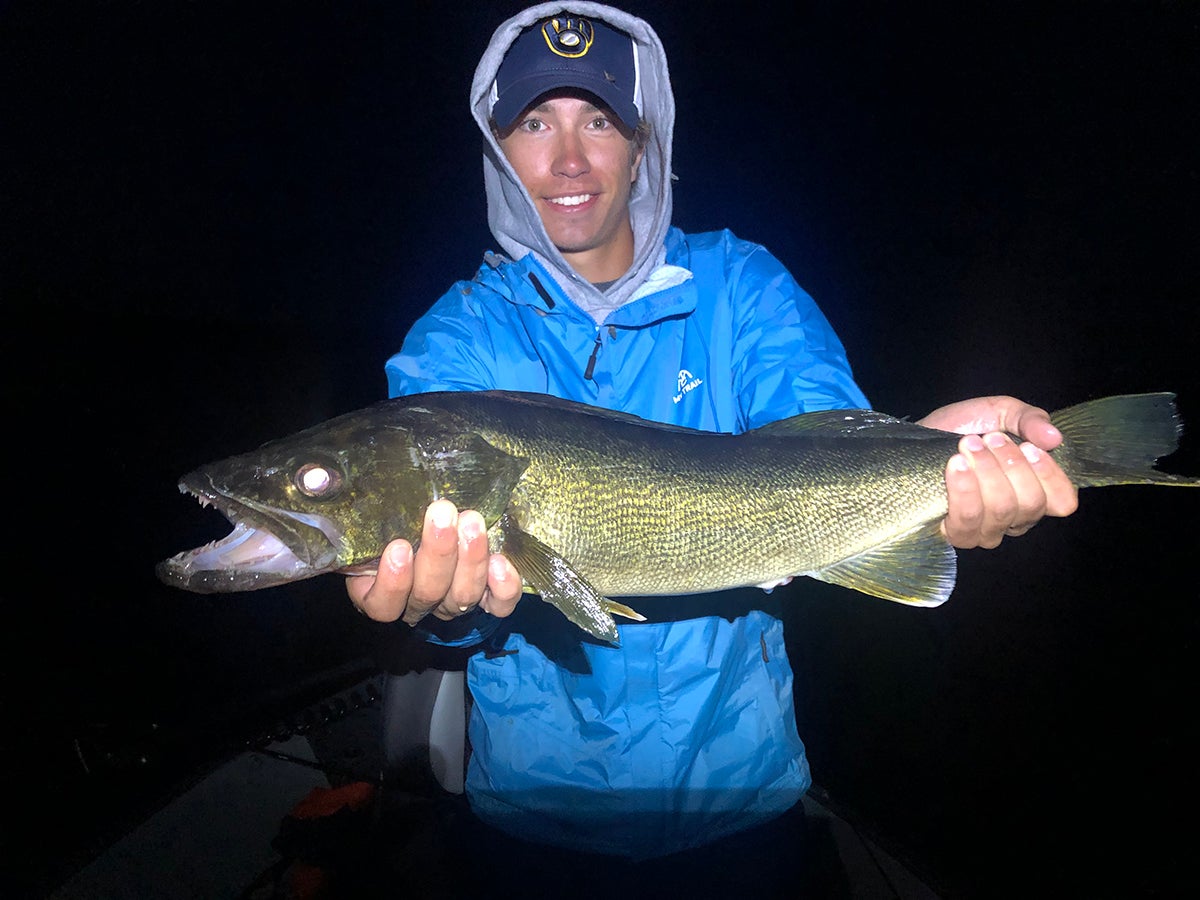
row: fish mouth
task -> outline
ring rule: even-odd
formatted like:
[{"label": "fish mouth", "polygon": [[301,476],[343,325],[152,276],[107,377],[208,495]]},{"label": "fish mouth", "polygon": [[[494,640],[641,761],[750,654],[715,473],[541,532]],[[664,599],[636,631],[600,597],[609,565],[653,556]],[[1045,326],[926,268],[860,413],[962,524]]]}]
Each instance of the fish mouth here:
[{"label": "fish mouth", "polygon": [[156,565],[156,575],[166,584],[199,593],[251,591],[297,581],[337,569],[341,533],[333,521],[321,515],[296,513],[235,497],[221,490],[206,476],[190,476],[179,483],[179,490],[196,498],[202,506],[216,508],[234,527],[225,537],[199,547],[181,552]]}]

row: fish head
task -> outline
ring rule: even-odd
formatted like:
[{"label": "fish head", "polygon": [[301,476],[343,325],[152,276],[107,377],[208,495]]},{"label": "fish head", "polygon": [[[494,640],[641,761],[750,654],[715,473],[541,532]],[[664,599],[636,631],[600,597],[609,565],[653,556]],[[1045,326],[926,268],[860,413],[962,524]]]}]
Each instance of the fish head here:
[{"label": "fish head", "polygon": [[234,527],[225,538],[178,554],[158,564],[156,572],[166,584],[201,593],[247,591],[279,585],[333,571],[372,572],[386,543],[395,537],[418,539],[425,508],[436,494],[423,461],[419,435],[409,426],[383,420],[370,409],[346,415],[245,453],[202,466],[180,479],[179,490],[220,511]]}]

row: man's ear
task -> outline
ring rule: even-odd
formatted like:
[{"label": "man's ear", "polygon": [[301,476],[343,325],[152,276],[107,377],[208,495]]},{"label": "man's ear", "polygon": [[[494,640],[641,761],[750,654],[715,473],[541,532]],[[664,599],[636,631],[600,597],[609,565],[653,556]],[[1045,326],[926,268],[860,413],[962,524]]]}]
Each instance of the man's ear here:
[{"label": "man's ear", "polygon": [[645,148],[643,147],[635,151],[631,168],[631,183],[636,182],[640,166],[645,154]]}]

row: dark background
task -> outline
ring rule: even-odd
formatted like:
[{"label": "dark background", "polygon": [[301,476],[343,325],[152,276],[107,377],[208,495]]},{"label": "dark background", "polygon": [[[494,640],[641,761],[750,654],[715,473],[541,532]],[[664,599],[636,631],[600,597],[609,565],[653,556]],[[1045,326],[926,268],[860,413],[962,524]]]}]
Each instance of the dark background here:
[{"label": "dark background", "polygon": [[[273,705],[366,658],[374,628],[352,612],[339,577],[248,595],[201,597],[164,588],[152,575],[155,561],[223,533],[220,519],[175,492],[183,471],[384,396],[383,362],[417,315],[494,245],[486,227],[478,135],[465,107],[470,74],[494,27],[525,3],[44,3],[0,3],[0,266],[8,417],[3,741],[11,783],[32,789],[33,803],[10,804],[3,853],[17,892],[42,893],[174,779]],[[678,98],[676,222],[689,231],[728,227],[773,249],[826,310],[876,408],[915,416],[954,399],[1003,391],[1052,409],[1111,393],[1177,390],[1184,415],[1200,425],[1196,98],[1200,17],[1187,2],[626,3],[663,37]],[[1151,487],[1085,492],[1080,512],[991,552],[962,552],[956,596],[939,610],[910,610],[805,580],[791,588],[788,629],[797,675],[800,725],[819,785],[948,897],[1112,891],[1144,897],[1195,886],[1197,560],[1200,494]],[[1173,462],[1200,473],[1195,438]]]}]

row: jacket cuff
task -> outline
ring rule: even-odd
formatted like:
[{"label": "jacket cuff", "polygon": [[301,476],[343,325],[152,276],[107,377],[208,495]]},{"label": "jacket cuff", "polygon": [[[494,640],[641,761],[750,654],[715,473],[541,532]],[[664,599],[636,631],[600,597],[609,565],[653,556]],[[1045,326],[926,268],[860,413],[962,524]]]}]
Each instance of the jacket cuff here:
[{"label": "jacket cuff", "polygon": [[458,617],[450,621],[444,621],[432,616],[427,616],[413,629],[427,642],[443,646],[454,647],[473,646],[485,642],[499,627],[501,620],[476,607],[472,612]]}]

